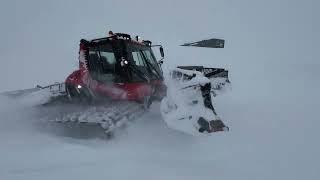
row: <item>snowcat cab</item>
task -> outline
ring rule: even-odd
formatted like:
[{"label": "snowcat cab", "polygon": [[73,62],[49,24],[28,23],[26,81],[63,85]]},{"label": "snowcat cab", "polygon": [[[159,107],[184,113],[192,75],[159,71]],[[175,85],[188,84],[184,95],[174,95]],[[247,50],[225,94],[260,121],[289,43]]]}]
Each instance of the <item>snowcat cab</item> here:
[{"label": "snowcat cab", "polygon": [[[156,59],[151,47],[152,47],[151,41],[144,41],[132,40],[130,35],[119,33],[117,33],[112,36],[104,38],[96,39],[89,41],[83,39],[80,41],[79,62],[79,69],[71,74],[66,80],[66,88],[69,98],[74,99],[79,99],[84,98],[88,99],[104,97],[114,99],[135,100],[150,103],[154,100],[160,100],[165,94],[165,89],[163,83],[163,76],[160,64]],[[162,46],[160,46],[161,55],[164,56]]]}]

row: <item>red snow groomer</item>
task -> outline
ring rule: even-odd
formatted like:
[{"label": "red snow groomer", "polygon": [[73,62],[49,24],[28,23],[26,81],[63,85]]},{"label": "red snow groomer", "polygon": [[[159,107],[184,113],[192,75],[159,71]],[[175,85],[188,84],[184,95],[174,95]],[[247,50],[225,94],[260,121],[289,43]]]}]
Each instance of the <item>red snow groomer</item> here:
[{"label": "red snow groomer", "polygon": [[[179,66],[171,70],[165,84],[163,73],[161,67],[164,57],[164,51],[162,45],[152,45],[152,41],[142,40],[137,36],[134,38],[127,34],[110,32],[108,37],[90,40],[80,40],[79,61],[79,68],[70,74],[66,79],[64,83],[57,83],[44,87],[40,86],[30,89],[14,91],[5,93],[7,95],[15,97],[20,97],[21,95],[38,93],[30,97],[45,97],[41,104],[45,104],[43,111],[49,119],[54,119],[54,121],[81,124],[92,124],[99,125],[107,133],[142,114],[151,104],[154,100],[161,100],[161,115],[168,126],[174,129],[193,134],[205,134],[220,131],[225,131],[229,129],[221,120],[214,109],[212,99],[230,84],[227,70],[219,68],[208,68],[200,66]],[[224,40],[220,39],[210,39],[196,42],[183,44],[182,46],[191,46],[213,48],[224,48]],[[159,49],[160,58],[156,59],[152,49],[155,47]],[[74,105],[81,104],[82,106],[73,107],[69,107],[70,104]],[[50,110],[50,105],[54,105],[53,111]],[[53,115],[48,115],[54,111]]]}]

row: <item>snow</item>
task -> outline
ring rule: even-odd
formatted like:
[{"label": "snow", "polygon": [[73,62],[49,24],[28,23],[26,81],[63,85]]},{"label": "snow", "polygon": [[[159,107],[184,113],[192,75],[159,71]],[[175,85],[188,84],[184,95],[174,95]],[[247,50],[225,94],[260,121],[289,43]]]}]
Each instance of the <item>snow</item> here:
[{"label": "snow", "polygon": [[[307,0],[233,1],[211,0],[201,2],[195,1],[128,1],[94,1],[77,2],[57,0],[53,2],[27,1],[23,2],[5,1],[1,3],[0,20],[2,24],[0,31],[0,61],[0,91],[29,88],[37,84],[45,84],[63,80],[77,63],[78,42],[80,38],[98,37],[111,27],[114,32],[131,32],[163,44],[165,48],[166,57],[164,66],[185,65],[200,65],[225,68],[229,70],[233,90],[215,98],[215,107],[219,115],[230,128],[229,132],[218,133],[207,137],[195,137],[170,129],[160,117],[159,104],[155,104],[149,112],[126,128],[122,130],[112,139],[70,137],[39,129],[36,125],[40,119],[35,118],[38,111],[32,99],[23,103],[0,97],[0,180],[84,179],[216,179],[227,180],[233,179],[284,180],[320,179],[319,109],[320,105],[319,65],[319,1]],[[226,39],[225,49],[194,49],[176,46],[190,40],[198,40],[216,35],[215,31]],[[143,11],[137,10],[143,7]]]},{"label": "snow", "polygon": [[222,95],[217,97],[218,110],[231,127],[231,131],[224,133],[218,133],[213,136],[205,137],[195,137],[169,129],[159,117],[158,105],[153,105],[151,111],[139,120],[134,122],[127,128],[118,132],[116,136],[108,141],[96,138],[89,139],[65,137],[40,131],[31,124],[38,121],[32,118],[35,109],[21,105],[1,97],[0,155],[1,153],[0,174],[1,179],[66,179],[99,179],[103,178],[114,179],[191,179],[206,178],[231,179],[237,177],[243,179],[299,179],[303,178],[314,179],[318,177],[319,158],[317,154],[319,151],[317,126],[319,123],[316,118],[312,118],[312,110],[301,109],[296,112],[294,108],[303,107],[303,105],[292,105],[285,110],[280,111],[281,104],[275,105],[269,109],[264,108],[269,105],[246,102],[235,102],[231,96]]},{"label": "snow", "polygon": [[[200,87],[210,82],[212,88],[211,91],[214,91],[212,95],[212,101],[214,106],[214,100],[213,96],[224,93],[225,92],[223,84],[226,84],[227,78],[215,78],[209,79],[201,73],[197,71],[193,73],[189,70],[182,70],[175,68],[166,76],[165,83],[167,87],[167,93],[165,98],[161,102],[160,110],[162,115],[163,119],[169,127],[174,129],[180,131],[193,135],[200,136],[207,135],[207,133],[200,133],[199,131],[200,127],[198,121],[200,117],[204,118],[208,122],[214,120],[220,119],[215,113],[204,105],[204,101]],[[191,80],[187,80],[182,77],[185,75],[194,76]],[[179,72],[182,73],[180,77],[176,77],[175,73]],[[213,89],[220,86],[220,90]],[[221,93],[218,93],[221,89]]]}]

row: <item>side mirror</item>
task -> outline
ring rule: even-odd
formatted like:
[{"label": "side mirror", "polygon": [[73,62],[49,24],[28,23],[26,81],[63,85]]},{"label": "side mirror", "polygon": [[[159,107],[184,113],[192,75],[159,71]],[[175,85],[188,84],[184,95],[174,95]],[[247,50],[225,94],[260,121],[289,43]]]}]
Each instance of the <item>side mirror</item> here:
[{"label": "side mirror", "polygon": [[160,51],[161,57],[164,58],[164,50],[162,46],[161,45],[159,49]]}]

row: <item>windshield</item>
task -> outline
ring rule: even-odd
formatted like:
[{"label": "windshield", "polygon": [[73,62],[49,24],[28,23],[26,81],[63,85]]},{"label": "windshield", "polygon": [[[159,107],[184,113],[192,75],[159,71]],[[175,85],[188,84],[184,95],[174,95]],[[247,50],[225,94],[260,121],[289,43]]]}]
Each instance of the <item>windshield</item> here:
[{"label": "windshield", "polygon": [[[131,42],[120,40],[115,40],[111,41],[107,41],[101,42],[94,44],[89,48],[88,55],[88,68],[93,78],[100,81],[125,82],[129,81],[134,82],[138,82],[148,80],[162,79],[162,75],[161,70],[150,47]],[[130,62],[130,66],[124,67],[121,63],[122,58],[126,59]]]},{"label": "windshield", "polygon": [[145,46],[137,44],[132,43],[128,43],[127,47],[128,53],[128,59],[142,72],[149,75],[151,79],[159,78],[160,75],[161,77],[160,69],[153,53],[150,47]]}]

